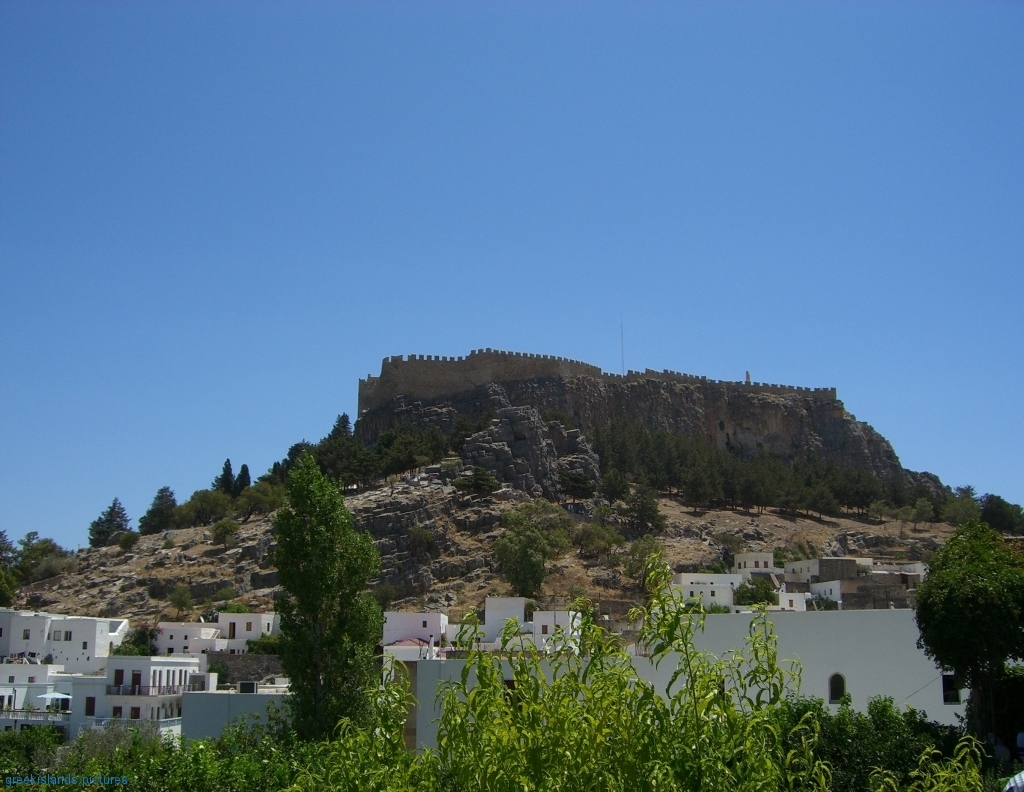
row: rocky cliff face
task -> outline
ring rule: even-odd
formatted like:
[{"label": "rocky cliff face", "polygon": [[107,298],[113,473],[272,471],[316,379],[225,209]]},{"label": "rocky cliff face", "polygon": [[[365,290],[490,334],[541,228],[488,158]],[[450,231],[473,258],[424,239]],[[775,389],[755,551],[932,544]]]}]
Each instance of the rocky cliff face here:
[{"label": "rocky cliff face", "polygon": [[600,461],[578,429],[566,430],[559,421],[544,422],[539,412],[534,407],[506,407],[501,409],[490,427],[467,438],[462,454],[464,464],[487,468],[497,480],[534,496],[555,497],[559,488],[559,475],[561,471],[580,471],[596,482],[600,480]]},{"label": "rocky cliff face", "polygon": [[383,429],[409,422],[450,432],[459,413],[477,417],[514,406],[534,408],[537,412],[556,411],[566,414],[585,434],[615,419],[637,420],[651,429],[664,429],[706,439],[721,448],[738,448],[747,455],[763,450],[785,458],[816,456],[845,468],[865,468],[884,478],[903,470],[891,444],[870,426],[855,419],[838,400],[820,397],[810,392],[772,393],[751,391],[720,384],[672,382],[652,378],[616,381],[589,376],[555,377],[492,383],[439,399],[410,402],[401,396],[361,416],[356,431],[364,441],[372,441]]}]

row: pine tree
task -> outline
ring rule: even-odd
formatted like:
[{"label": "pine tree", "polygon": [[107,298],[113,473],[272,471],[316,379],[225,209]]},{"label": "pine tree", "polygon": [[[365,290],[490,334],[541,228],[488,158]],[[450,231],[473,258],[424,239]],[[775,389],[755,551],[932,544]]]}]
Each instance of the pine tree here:
[{"label": "pine tree", "polygon": [[89,530],[90,547],[100,547],[105,546],[110,536],[117,532],[129,530],[130,519],[118,498],[115,497],[111,505],[95,520],[91,524]]},{"label": "pine tree", "polygon": [[240,469],[238,476],[234,479],[232,493],[236,497],[245,489],[252,485],[249,471],[247,464],[243,464]]},{"label": "pine tree", "polygon": [[148,510],[139,520],[139,532],[143,535],[150,535],[174,528],[174,515],[177,505],[174,493],[169,487],[165,486],[158,490]]},{"label": "pine tree", "polygon": [[230,459],[226,459],[223,466],[221,474],[212,482],[211,489],[220,491],[232,496],[235,482]]}]

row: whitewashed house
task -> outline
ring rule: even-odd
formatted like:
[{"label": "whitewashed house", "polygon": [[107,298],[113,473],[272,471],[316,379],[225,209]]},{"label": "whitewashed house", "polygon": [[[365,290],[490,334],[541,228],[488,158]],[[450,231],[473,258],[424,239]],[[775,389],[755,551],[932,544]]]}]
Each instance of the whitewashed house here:
[{"label": "whitewashed house", "polygon": [[744,582],[754,574],[767,575],[776,575],[781,582],[785,570],[775,566],[773,552],[745,552],[735,554],[732,570],[732,574],[739,574]]},{"label": "whitewashed house", "polygon": [[189,689],[216,689],[217,675],[205,673],[205,658],[189,655],[166,656],[115,656],[111,658],[104,676],[72,676],[71,731],[73,737],[80,729],[101,726],[110,721],[120,719],[131,721],[150,720],[163,734],[181,735],[182,693]]},{"label": "whitewashed house", "polygon": [[696,573],[678,573],[672,576],[672,585],[682,591],[683,595],[687,600],[700,601],[705,607],[714,604],[732,608],[734,602],[733,597],[735,588],[743,583],[744,578],[741,574]]},{"label": "whitewashed house", "polygon": [[108,658],[115,648],[120,645],[129,632],[129,620],[60,615],[33,611],[24,611],[2,608],[0,612],[0,658],[46,659],[65,668],[67,672],[93,673],[104,668]]}]

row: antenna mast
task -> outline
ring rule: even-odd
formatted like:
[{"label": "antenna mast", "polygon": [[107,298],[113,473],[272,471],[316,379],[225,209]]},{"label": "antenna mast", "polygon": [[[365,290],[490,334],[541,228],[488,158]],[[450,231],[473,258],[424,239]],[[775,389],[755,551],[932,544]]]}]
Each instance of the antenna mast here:
[{"label": "antenna mast", "polygon": [[621,361],[621,372],[623,376],[625,375],[624,356],[624,328],[622,315],[620,312],[620,339]]}]

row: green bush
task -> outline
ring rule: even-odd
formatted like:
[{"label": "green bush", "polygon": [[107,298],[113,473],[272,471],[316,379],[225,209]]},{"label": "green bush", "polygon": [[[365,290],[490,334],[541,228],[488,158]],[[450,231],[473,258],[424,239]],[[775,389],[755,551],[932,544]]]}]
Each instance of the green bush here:
[{"label": "green bush", "polygon": [[229,587],[223,587],[216,592],[213,597],[214,601],[220,602],[232,599],[236,596],[233,588]]},{"label": "green bush", "polygon": [[239,530],[239,524],[233,519],[226,518],[220,520],[213,525],[211,529],[211,534],[215,542],[222,544],[226,547],[235,544]]},{"label": "green bush", "polygon": [[134,531],[126,531],[118,540],[118,545],[121,550],[127,553],[136,545],[140,537],[140,534]]}]

